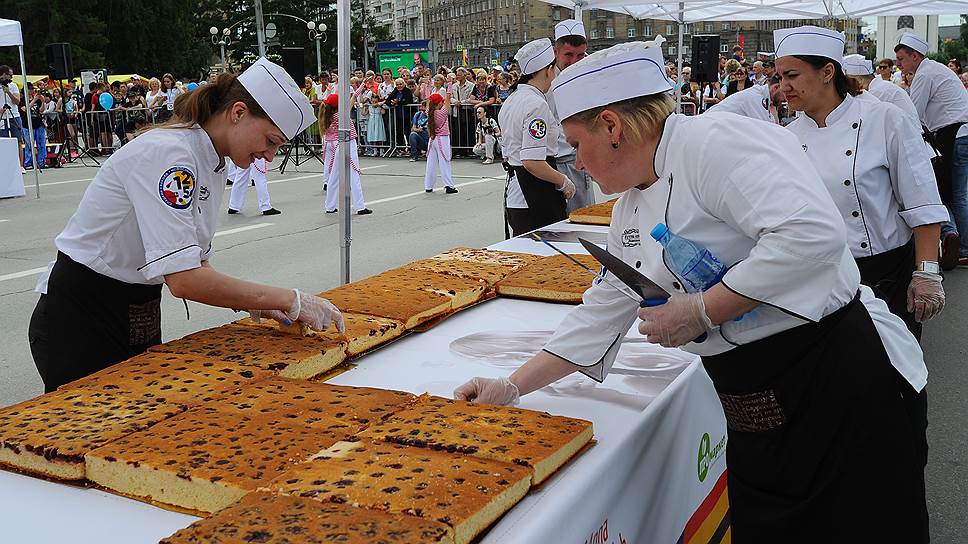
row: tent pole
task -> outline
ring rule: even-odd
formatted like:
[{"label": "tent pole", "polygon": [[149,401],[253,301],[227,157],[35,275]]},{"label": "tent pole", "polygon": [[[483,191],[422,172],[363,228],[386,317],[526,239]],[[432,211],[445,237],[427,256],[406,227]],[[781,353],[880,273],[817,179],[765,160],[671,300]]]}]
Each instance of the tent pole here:
[{"label": "tent pole", "polygon": [[[30,115],[29,108],[24,108],[27,112],[28,135],[29,137],[26,144],[30,152],[35,184],[36,198],[40,199],[39,166],[37,162],[36,151],[33,144],[34,140],[34,136],[32,123]],[[24,86],[24,91],[21,95],[21,104],[25,100],[29,101],[29,97],[27,89],[27,72],[25,62],[24,47],[21,43],[19,47],[19,54],[23,74]]]},{"label": "tent pole", "polygon": [[576,2],[573,9],[573,18],[579,21],[582,21],[582,2]]},{"label": "tent pole", "polygon": [[677,113],[681,113],[681,93],[682,81],[683,59],[684,20],[684,2],[679,2],[678,23],[677,71],[676,86],[676,105]]},{"label": "tent pole", "polygon": [[337,0],[337,24],[338,82],[338,111],[339,121],[337,161],[335,165],[340,182],[339,187],[339,205],[341,276],[341,283],[345,284],[350,282],[351,215],[350,160],[350,130],[351,124],[350,106],[351,108],[349,78],[350,70],[350,0]]}]

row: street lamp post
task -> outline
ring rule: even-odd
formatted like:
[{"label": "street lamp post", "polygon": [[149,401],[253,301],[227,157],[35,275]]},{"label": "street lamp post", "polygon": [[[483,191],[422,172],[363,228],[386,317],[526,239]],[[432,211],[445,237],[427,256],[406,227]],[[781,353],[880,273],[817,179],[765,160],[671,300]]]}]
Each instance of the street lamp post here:
[{"label": "street lamp post", "polygon": [[227,72],[225,52],[225,47],[231,43],[231,39],[230,35],[231,31],[229,28],[223,28],[220,33],[218,28],[213,26],[210,29],[211,38],[213,45],[219,45],[221,58],[222,71],[223,73]]},{"label": "street lamp post", "polygon": [[369,58],[368,49],[368,25],[366,17],[365,5],[364,7],[362,24],[363,42],[363,52],[364,56],[363,63],[364,75],[368,70],[368,62]]},{"label": "street lamp post", "polygon": [[308,21],[306,24],[309,31],[309,35],[310,39],[315,41],[317,62],[317,69],[316,74],[317,76],[322,73],[321,62],[321,56],[320,41],[326,41],[327,36],[326,35],[327,26],[323,23],[318,24],[313,21]]}]

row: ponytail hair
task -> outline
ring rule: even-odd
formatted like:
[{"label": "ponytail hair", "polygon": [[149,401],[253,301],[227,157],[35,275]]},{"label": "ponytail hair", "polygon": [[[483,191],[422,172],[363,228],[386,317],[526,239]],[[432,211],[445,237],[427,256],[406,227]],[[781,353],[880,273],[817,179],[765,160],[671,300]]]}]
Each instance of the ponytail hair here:
[{"label": "ponytail hair", "polygon": [[839,63],[827,57],[808,55],[792,55],[795,57],[809,64],[815,69],[820,70],[830,63],[834,65],[835,71],[833,81],[837,93],[841,99],[846,98],[847,95],[856,96],[862,93],[863,89],[858,81],[852,78],[847,77]]},{"label": "ponytail hair", "polygon": [[267,114],[238,80],[235,74],[221,74],[214,83],[201,86],[191,92],[181,94],[175,99],[172,119],[160,128],[190,128],[196,124],[202,126],[214,117],[238,102],[245,104],[251,114],[264,118],[268,118]]},{"label": "ponytail hair", "polygon": [[425,102],[425,106],[427,111],[428,116],[427,123],[428,135],[432,138],[436,137],[436,132],[437,130],[435,117],[434,112],[442,106],[433,103],[431,100],[427,99]]},{"label": "ponytail hair", "polygon": [[329,127],[333,120],[334,115],[337,113],[337,109],[324,102],[321,106],[319,112],[319,130],[324,133]]}]

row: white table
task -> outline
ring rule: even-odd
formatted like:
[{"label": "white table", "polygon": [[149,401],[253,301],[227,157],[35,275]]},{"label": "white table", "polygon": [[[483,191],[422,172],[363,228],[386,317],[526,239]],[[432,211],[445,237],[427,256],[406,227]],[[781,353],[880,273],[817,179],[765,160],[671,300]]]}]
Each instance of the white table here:
[{"label": "white table", "polygon": [[[699,453],[704,434],[708,434],[714,447],[725,435],[725,423],[712,386],[696,356],[644,343],[633,326],[613,371],[601,385],[577,373],[522,399],[521,407],[592,420],[596,444],[529,495],[495,524],[483,539],[483,543],[596,541],[606,528],[608,539],[600,542],[673,543],[680,537],[686,524],[725,470],[725,460],[721,454],[704,462],[708,469],[700,482],[701,461]],[[452,390],[472,376],[498,377],[509,374],[527,354],[503,351],[498,357],[489,345],[512,346],[514,340],[535,352],[572,306],[500,298],[459,313],[426,332],[412,334],[362,358],[357,367],[329,381],[337,384],[391,388],[450,397]],[[92,489],[80,489],[0,471],[0,525],[8,542],[153,543],[196,519]],[[534,241],[516,239],[494,245],[498,248],[546,254],[552,250]],[[473,355],[478,346],[492,355],[487,361]],[[592,230],[596,227],[564,225],[562,229]],[[579,252],[579,244],[565,244],[566,251]]]},{"label": "white table", "polygon": [[17,197],[25,196],[25,189],[21,165],[19,155],[19,146],[17,138],[0,138],[0,198]]}]

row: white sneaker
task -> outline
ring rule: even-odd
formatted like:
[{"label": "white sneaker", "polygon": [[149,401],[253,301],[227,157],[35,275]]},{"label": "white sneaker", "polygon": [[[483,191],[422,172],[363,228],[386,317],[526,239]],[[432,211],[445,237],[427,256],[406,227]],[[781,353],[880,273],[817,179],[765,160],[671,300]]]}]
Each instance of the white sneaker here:
[{"label": "white sneaker", "polygon": [[485,165],[489,164],[493,164],[493,160],[489,159],[485,159],[482,164],[486,164]]}]

